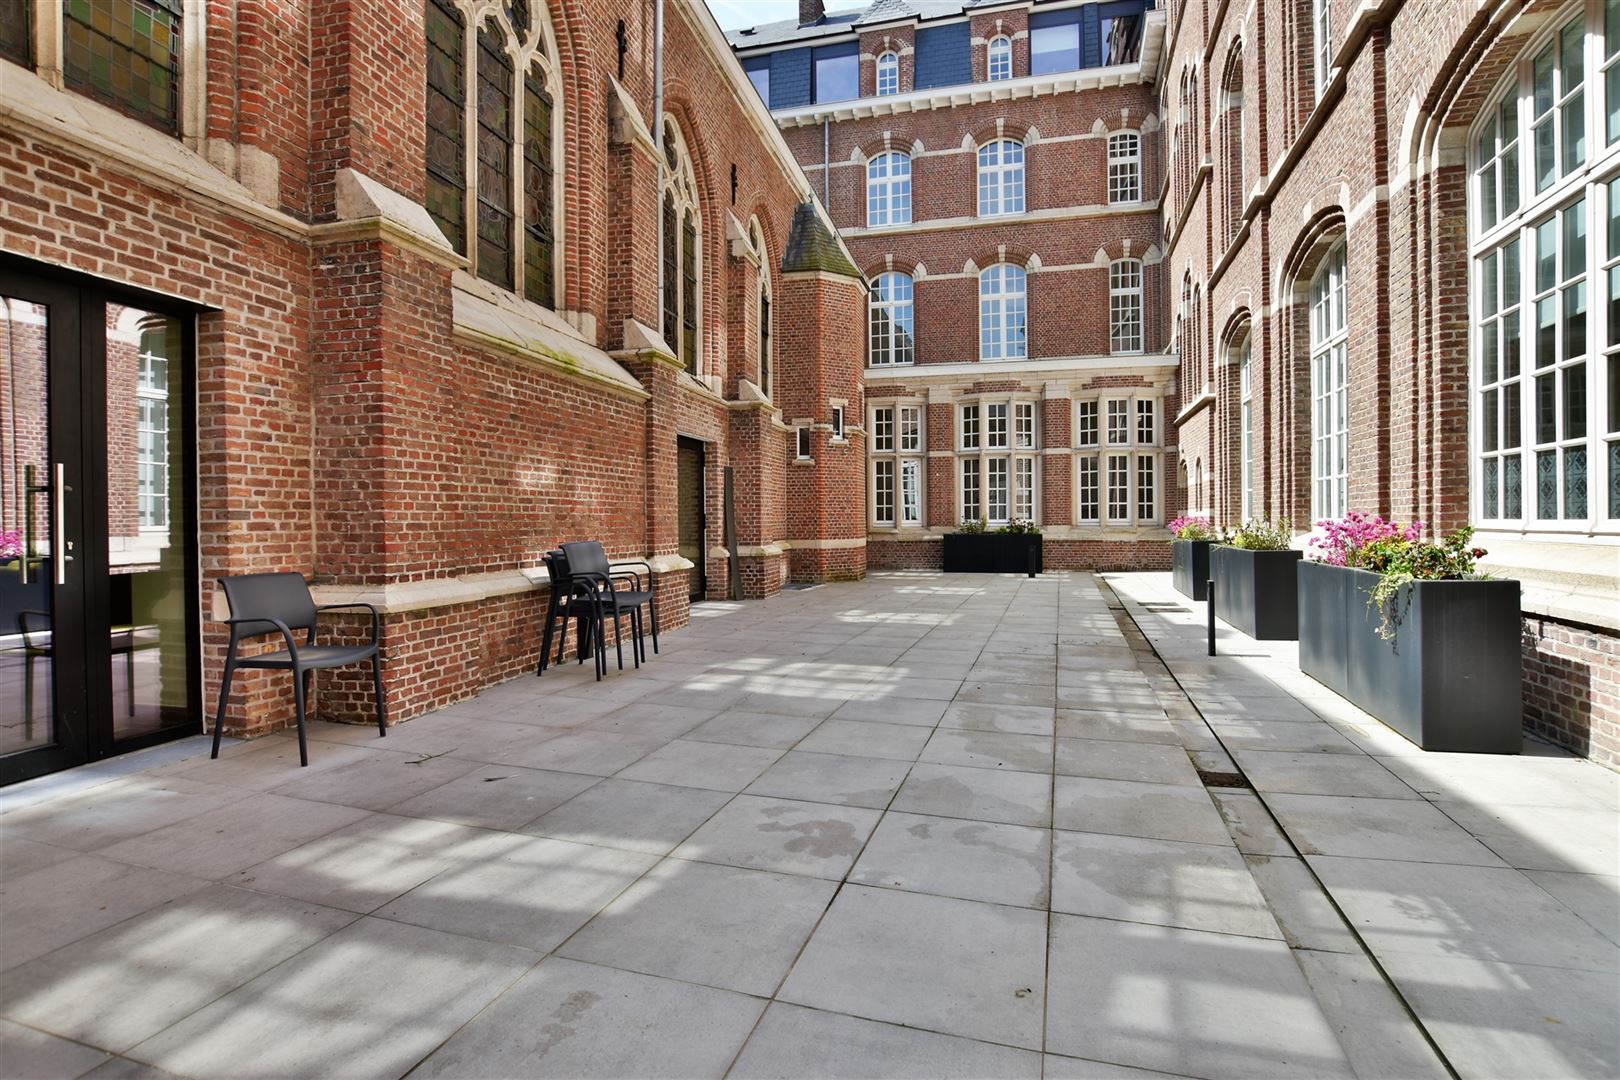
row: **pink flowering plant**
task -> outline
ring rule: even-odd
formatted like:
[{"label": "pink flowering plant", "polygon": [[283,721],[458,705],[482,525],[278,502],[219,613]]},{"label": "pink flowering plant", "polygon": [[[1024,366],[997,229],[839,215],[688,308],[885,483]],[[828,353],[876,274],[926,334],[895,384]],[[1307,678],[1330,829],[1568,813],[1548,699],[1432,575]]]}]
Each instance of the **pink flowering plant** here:
[{"label": "pink flowering plant", "polygon": [[[1333,565],[1364,569],[1380,576],[1368,599],[1368,606],[1377,608],[1380,614],[1379,635],[1386,640],[1395,641],[1402,616],[1400,604],[1401,590],[1416,581],[1480,579],[1476,561],[1488,552],[1470,543],[1473,527],[1465,527],[1444,538],[1429,542],[1422,538],[1423,525],[1417,522],[1404,527],[1380,517],[1351,512],[1342,520],[1317,522],[1325,533],[1310,540],[1323,561]],[[1406,603],[1410,605],[1410,593],[1406,593]]]},{"label": "pink flowering plant", "polygon": [[1391,540],[1420,541],[1424,527],[1422,522],[1414,522],[1407,526],[1402,526],[1379,515],[1368,515],[1358,511],[1349,511],[1344,518],[1321,520],[1316,523],[1322,533],[1311,537],[1308,543],[1314,557],[1330,565],[1345,567],[1359,567],[1363,550],[1376,541]]},{"label": "pink flowering plant", "polygon": [[23,552],[23,540],[21,532],[17,530],[0,530],[0,561],[7,561],[19,558]]},{"label": "pink flowering plant", "polygon": [[1220,540],[1220,535],[1207,517],[1182,515],[1171,520],[1168,524],[1168,528],[1177,539],[1188,540]]}]

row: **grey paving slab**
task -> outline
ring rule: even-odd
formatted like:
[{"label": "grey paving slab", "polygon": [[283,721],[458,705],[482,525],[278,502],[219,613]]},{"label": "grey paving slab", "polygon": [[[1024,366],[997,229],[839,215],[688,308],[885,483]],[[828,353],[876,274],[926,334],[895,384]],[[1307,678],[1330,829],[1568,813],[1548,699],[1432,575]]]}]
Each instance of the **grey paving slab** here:
[{"label": "grey paving slab", "polygon": [[891,811],[882,818],[848,880],[876,886],[1026,907],[1045,908],[1049,897],[1050,830],[1015,825],[919,815]]},{"label": "grey paving slab", "polygon": [[743,746],[687,740],[677,740],[664,745],[617,775],[623,779],[736,792],[745,787],[781,756],[782,750],[766,747]]},{"label": "grey paving slab", "polygon": [[1294,956],[1358,1077],[1397,1077],[1403,1080],[1446,1080],[1451,1074],[1405,1006],[1367,955],[1358,952],[1323,952],[1298,949]]},{"label": "grey paving slab", "polygon": [[889,805],[907,774],[908,764],[898,760],[814,753],[795,750],[785,754],[745,789],[745,793],[881,809]]},{"label": "grey paving slab", "polygon": [[1021,734],[993,731],[951,729],[942,727],[934,731],[920,757],[924,762],[1035,773],[1050,772],[1052,767],[1053,741],[1050,736]]},{"label": "grey paving slab", "polygon": [[535,961],[532,953],[381,919],[362,918],[135,1047],[128,1056],[183,1075],[215,1077],[314,1076],[376,1077],[401,1075],[516,980]]},{"label": "grey paving slab", "polygon": [[921,762],[914,766],[891,805],[894,810],[922,814],[1043,827],[1052,824],[1052,778],[1046,774],[939,764]]},{"label": "grey paving slab", "polygon": [[147,1064],[120,1057],[114,1057],[83,1075],[83,1080],[179,1080],[175,1075]]},{"label": "grey paving slab", "polygon": [[514,830],[599,782],[597,777],[584,774],[529,769],[508,765],[484,765],[441,785],[389,807],[392,814],[425,818],[496,830]]},{"label": "grey paving slab", "polygon": [[745,795],[733,799],[671,853],[674,857],[771,871],[841,880],[848,871],[880,818],[880,811],[820,803]]},{"label": "grey paving slab", "polygon": [[825,721],[799,743],[797,749],[809,752],[895,759],[908,762],[915,760],[929,739],[931,729],[920,726],[867,721],[840,720],[833,718]]},{"label": "grey paving slab", "polygon": [[472,771],[477,767],[474,763],[449,757],[432,757],[367,748],[359,758],[309,775],[293,774],[287,783],[272,789],[272,793],[294,798],[333,803],[369,810],[382,810]]},{"label": "grey paving slab", "polygon": [[100,931],[7,972],[0,984],[0,1015],[115,1052],[122,1052],[351,922],[355,914],[217,884],[189,894]]},{"label": "grey paving slab", "polygon": [[1471,802],[1436,802],[1439,809],[1475,836],[1508,864],[1522,869],[1610,874],[1620,870],[1620,804],[1607,809],[1484,804],[1483,793]]},{"label": "grey paving slab", "polygon": [[378,916],[484,940],[544,952],[558,945],[657,862],[657,856],[542,837],[523,837],[501,845],[484,859],[454,865],[377,910]]},{"label": "grey paving slab", "polygon": [[1036,1080],[1041,1076],[1041,1057],[1033,1052],[777,1002],[771,1005],[728,1075],[735,1080],[821,1080],[830,1076],[848,1080],[983,1080],[989,1078]]},{"label": "grey paving slab", "polygon": [[1070,830],[1210,844],[1227,844],[1231,842],[1222,820],[1204,789],[1197,787],[1082,777],[1059,776],[1054,780],[1054,827]]},{"label": "grey paving slab", "polygon": [[298,778],[364,758],[372,740],[360,746],[314,741],[310,743],[308,768],[301,766],[296,739],[274,736],[223,750],[219,759],[203,759],[178,763],[173,774],[192,780],[231,789],[271,790]]},{"label": "grey paving slab", "polygon": [[991,705],[961,702],[947,707],[939,719],[940,728],[1051,737],[1054,730],[1054,709],[1036,706]]},{"label": "grey paving slab", "polygon": [[1620,949],[1521,873],[1510,868],[1429,864],[1382,860],[1311,857],[1311,864],[1342,910],[1376,954],[1410,952],[1620,973]]},{"label": "grey paving slab", "polygon": [[1259,797],[1251,792],[1228,789],[1210,788],[1209,793],[1239,851],[1247,854],[1293,856],[1295,852]]},{"label": "grey paving slab", "polygon": [[1285,939],[1293,948],[1360,954],[1363,948],[1305,861],[1297,857],[1245,854],[1245,861]]},{"label": "grey paving slab", "polygon": [[0,880],[13,879],[58,862],[76,857],[80,853],[72,849],[28,840],[18,836],[7,835],[4,830],[4,819],[0,817]]},{"label": "grey paving slab", "polygon": [[780,1000],[937,1032],[1036,1049],[1041,1045],[1046,914],[1038,911],[850,884],[844,887],[804,950],[778,995]]},{"label": "grey paving slab", "polygon": [[60,1078],[81,1076],[109,1059],[109,1055],[104,1051],[4,1020],[0,1018],[0,1074],[14,1080],[56,1080]]},{"label": "grey paving slab", "polygon": [[1270,794],[1265,800],[1302,854],[1397,859],[1419,862],[1501,866],[1503,861],[1444,814],[1426,802],[1330,796]]},{"label": "grey paving slab", "polygon": [[1048,1080],[1190,1080],[1190,1078],[1181,1077],[1155,1070],[1147,1070],[1047,1053],[1044,1057],[1044,1077]]},{"label": "grey paving slab", "polygon": [[610,779],[603,780],[522,828],[524,832],[578,842],[660,855],[667,853],[730,799],[729,793],[686,787]]},{"label": "grey paving slab", "polygon": [[963,682],[959,692],[953,695],[953,700],[968,703],[995,704],[1042,707],[1053,707],[1058,704],[1056,688],[1050,684],[983,682]]},{"label": "grey paving slab", "polygon": [[1256,790],[1268,793],[1312,794],[1413,800],[1422,798],[1374,757],[1313,752],[1278,752],[1237,748],[1232,751],[1237,763]]},{"label": "grey paving slab", "polygon": [[751,692],[737,701],[733,707],[745,711],[762,712],[780,715],[826,718],[848,701],[850,697],[832,694],[819,690],[807,681],[804,686],[786,686],[777,691],[759,690]]},{"label": "grey paving slab", "polygon": [[612,775],[662,746],[666,740],[658,737],[626,734],[615,732],[571,731],[531,746],[506,752],[500,756],[498,763],[538,769],[579,773],[598,776]]},{"label": "grey paving slab", "polygon": [[1561,752],[1546,756],[1431,754],[1391,756],[1385,764],[1426,797],[1447,801],[1466,803],[1487,799],[1494,806],[1539,806],[1612,811],[1620,805],[1620,774]]},{"label": "grey paving slab", "polygon": [[721,1077],[760,1015],[766,1002],[744,995],[553,957],[528,973],[410,1074],[414,1077],[456,1077],[475,1078],[531,1076],[612,1078],[629,1077]]},{"label": "grey paving slab", "polygon": [[205,887],[207,882],[199,878],[124,864],[94,855],[79,855],[0,883],[0,970],[7,970],[133,916]]},{"label": "grey paving slab", "polygon": [[1232,847],[1058,830],[1053,835],[1052,909],[1072,914],[1267,938],[1282,936],[1241,855]]},{"label": "grey paving slab", "polygon": [[266,794],[256,794],[199,816],[116,843],[99,852],[116,860],[217,880],[369,816],[367,811],[353,807]]},{"label": "grey paving slab", "polygon": [[118,779],[78,794],[7,812],[0,820],[7,835],[80,851],[95,851],[118,841],[208,813],[250,793],[178,776],[137,775]]},{"label": "grey paving slab", "polygon": [[772,993],[827,906],[836,884],[815,878],[667,859],[631,887],[559,949],[561,956],[760,996]]},{"label": "grey paving slab", "polygon": [[1613,876],[1540,871],[1524,871],[1525,875],[1610,940],[1620,943],[1620,877]]},{"label": "grey paving slab", "polygon": [[1280,941],[1054,914],[1051,929],[1047,1051],[1216,1080],[1260,1078],[1351,1077],[1355,1075],[1286,944]]},{"label": "grey paving slab", "polygon": [[831,715],[832,719],[849,721],[900,724],[931,727],[939,723],[948,706],[946,701],[915,698],[902,698],[886,697],[873,700],[853,700],[843,705]]},{"label": "grey paving slab", "polygon": [[1566,1080],[1571,1077],[1604,1078],[1620,1075],[1620,1039],[1613,1019],[1620,1014],[1620,982],[1611,974],[1410,953],[1379,957],[1383,966],[1459,1075],[1467,1077],[1510,1077],[1528,1080]]},{"label": "grey paving slab", "polygon": [[1229,751],[1256,750],[1284,752],[1314,752],[1349,755],[1362,753],[1358,747],[1331,725],[1322,722],[1304,723],[1269,720],[1229,720],[1206,715],[1206,719]]},{"label": "grey paving slab", "polygon": [[1092,739],[1059,738],[1056,742],[1056,770],[1059,774],[1197,787],[1202,784],[1187,754],[1180,746],[1128,741],[1122,742]]},{"label": "grey paving slab", "polygon": [[1065,738],[1073,738],[1180,745],[1180,739],[1168,720],[1162,717],[1070,709],[1061,709],[1056,713],[1056,735]]},{"label": "grey paving slab", "polygon": [[[724,707],[717,693],[712,703],[700,706],[671,703],[674,691],[665,691],[588,722],[584,726],[586,730],[610,731],[624,734],[666,739],[677,738],[717,715]],[[708,696],[707,692],[701,692],[699,700]],[[690,697],[681,700],[690,701]]]},{"label": "grey paving slab", "polygon": [[787,750],[822,723],[815,717],[788,717],[769,714],[731,710],[717,715],[686,733],[684,738],[690,740],[781,749]]}]

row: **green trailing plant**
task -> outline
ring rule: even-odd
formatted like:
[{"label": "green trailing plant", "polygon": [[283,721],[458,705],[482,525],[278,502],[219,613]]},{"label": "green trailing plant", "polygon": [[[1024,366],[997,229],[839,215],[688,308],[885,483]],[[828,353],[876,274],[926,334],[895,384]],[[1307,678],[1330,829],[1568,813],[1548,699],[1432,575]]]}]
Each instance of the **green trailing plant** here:
[{"label": "green trailing plant", "polygon": [[1474,529],[1467,525],[1439,541],[1425,541],[1405,535],[1387,536],[1372,540],[1357,550],[1351,565],[1380,575],[1368,599],[1368,606],[1377,610],[1380,616],[1378,632],[1382,639],[1396,641],[1400,624],[1411,601],[1411,592],[1407,591],[1402,604],[1402,589],[1416,581],[1480,579],[1476,561],[1487,554],[1486,550],[1470,544]]},{"label": "green trailing plant", "polygon": [[1234,530],[1227,542],[1231,546],[1246,550],[1263,551],[1276,551],[1287,550],[1292,546],[1293,536],[1291,519],[1284,519],[1274,524],[1263,519],[1255,519],[1244,523]]},{"label": "green trailing plant", "polygon": [[995,530],[998,534],[1025,535],[1040,535],[1041,529],[1029,518],[1014,518],[1007,524]]},{"label": "green trailing plant", "polygon": [[964,519],[955,531],[959,534],[976,535],[986,533],[988,526],[987,520],[982,519]]}]

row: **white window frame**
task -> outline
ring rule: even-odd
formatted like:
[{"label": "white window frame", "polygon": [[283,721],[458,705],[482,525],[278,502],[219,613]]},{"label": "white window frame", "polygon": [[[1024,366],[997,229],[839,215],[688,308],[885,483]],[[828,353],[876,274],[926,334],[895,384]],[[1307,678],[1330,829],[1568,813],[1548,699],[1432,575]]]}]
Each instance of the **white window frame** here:
[{"label": "white window frame", "polygon": [[910,225],[912,217],[911,155],[901,150],[888,150],[869,158],[866,167],[866,222],[868,228],[877,228]]},{"label": "white window frame", "polygon": [[1143,265],[1139,259],[1122,259],[1111,262],[1109,268],[1109,306],[1110,352],[1115,355],[1139,354],[1144,351],[1143,306]]},{"label": "white window frame", "polygon": [[957,405],[957,497],[961,520],[983,520],[996,527],[1018,518],[1037,520],[1040,509],[1040,445],[1038,401],[1034,398],[1015,396],[982,397]]},{"label": "white window frame", "polygon": [[1135,131],[1119,131],[1109,135],[1107,142],[1108,200],[1111,205],[1141,202],[1141,171],[1140,134]]},{"label": "white window frame", "polygon": [[[141,532],[168,534],[171,523],[171,471],[167,449],[170,426],[169,406],[170,358],[142,349],[138,352],[137,401],[138,410],[137,429],[137,505],[138,527]],[[158,386],[154,373],[161,363],[164,374],[162,386]]]},{"label": "white window frame", "polygon": [[892,51],[886,51],[877,57],[875,72],[875,91],[877,96],[889,96],[899,93],[900,67],[898,54]]},{"label": "white window frame", "polygon": [[1239,348],[1238,355],[1239,376],[1241,517],[1246,522],[1254,517],[1254,495],[1253,472],[1254,461],[1253,432],[1252,338],[1252,334],[1246,334]]},{"label": "white window frame", "polygon": [[1315,97],[1319,100],[1330,80],[1334,48],[1332,34],[1332,0],[1313,0],[1313,80]]},{"label": "white window frame", "polygon": [[1348,510],[1349,407],[1347,289],[1347,245],[1341,237],[1323,259],[1310,283],[1311,457],[1311,504],[1313,520],[1343,517]]},{"label": "white window frame", "polygon": [[892,528],[895,523],[897,496],[897,461],[892,455],[874,456],[871,462],[871,483],[873,495],[872,522],[874,526]]},{"label": "white window frame", "polygon": [[813,448],[811,434],[811,425],[801,424],[795,427],[795,459],[801,461],[813,460]]},{"label": "white window frame", "polygon": [[1011,39],[1005,35],[995,35],[987,45],[987,80],[992,82],[1010,80],[1013,76],[1013,48]]},{"label": "white window frame", "polygon": [[996,138],[985,143],[977,149],[977,212],[980,217],[1004,216],[1024,213],[1026,206],[1026,148],[1020,140],[1009,138]]},{"label": "white window frame", "polygon": [[923,524],[926,466],[925,440],[923,435],[924,409],[923,404],[889,401],[871,405],[869,410],[872,462],[870,480],[872,493],[871,526],[875,528],[920,528]]},{"label": "white window frame", "polygon": [[868,365],[872,367],[909,366],[915,361],[915,343],[914,328],[915,312],[914,281],[910,275],[897,271],[889,271],[879,275],[873,282],[868,301],[869,343]]},{"label": "white window frame", "polygon": [[831,440],[836,441],[842,441],[846,440],[845,419],[845,410],[843,406],[832,406],[831,411]]},{"label": "white window frame", "polygon": [[1105,395],[1075,400],[1073,457],[1075,524],[1081,526],[1146,527],[1163,521],[1163,392],[1145,389],[1138,393]]},{"label": "white window frame", "polygon": [[996,263],[980,272],[978,279],[980,343],[980,361],[1022,360],[1028,358],[1027,272],[1023,267],[1010,263]]}]

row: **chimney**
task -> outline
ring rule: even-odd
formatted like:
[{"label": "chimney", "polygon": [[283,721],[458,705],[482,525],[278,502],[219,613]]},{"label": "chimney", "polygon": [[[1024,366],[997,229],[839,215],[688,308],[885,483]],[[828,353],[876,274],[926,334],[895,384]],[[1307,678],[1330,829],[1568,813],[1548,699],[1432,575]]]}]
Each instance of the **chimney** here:
[{"label": "chimney", "polygon": [[825,13],[824,0],[799,0],[799,23],[802,26],[821,23]]}]

